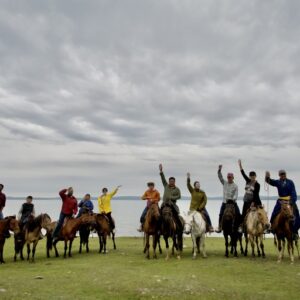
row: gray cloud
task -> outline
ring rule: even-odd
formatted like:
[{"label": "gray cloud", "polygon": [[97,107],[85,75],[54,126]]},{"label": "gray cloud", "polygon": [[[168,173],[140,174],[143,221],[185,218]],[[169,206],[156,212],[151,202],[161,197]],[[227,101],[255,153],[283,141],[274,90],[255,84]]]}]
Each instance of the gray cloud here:
[{"label": "gray cloud", "polygon": [[[300,4],[296,1],[221,1],[132,1],[35,1],[19,2],[3,1],[0,11],[0,106],[0,134],[2,141],[2,168],[9,169],[1,180],[12,184],[13,180],[24,182],[24,172],[19,168],[26,168],[26,182],[34,190],[34,179],[39,173],[39,165],[43,165],[43,176],[49,179],[49,187],[43,184],[39,193],[52,193],[56,171],[60,172],[56,183],[61,182],[78,167],[87,178],[85,184],[87,189],[92,188],[98,175],[96,170],[102,166],[105,171],[98,178],[112,185],[115,181],[126,181],[124,193],[137,193],[136,176],[140,187],[156,169],[157,162],[164,161],[180,177],[196,162],[203,165],[208,180],[206,189],[215,195],[215,165],[222,161],[234,164],[236,159],[243,156],[261,170],[271,167],[287,166],[300,181],[300,176],[293,160],[298,160],[297,152],[300,145],[299,134],[299,89],[300,61],[299,24]],[[283,149],[290,149],[291,154],[278,158]],[[24,185],[9,192],[25,193]]]}]

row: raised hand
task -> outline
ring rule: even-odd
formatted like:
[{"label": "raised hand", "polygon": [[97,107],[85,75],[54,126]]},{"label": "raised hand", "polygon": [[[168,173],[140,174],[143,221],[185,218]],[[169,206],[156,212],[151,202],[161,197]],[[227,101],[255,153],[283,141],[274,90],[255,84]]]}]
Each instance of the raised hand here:
[{"label": "raised hand", "polygon": [[238,161],[238,163],[241,170],[242,170],[242,162],[240,158]]},{"label": "raised hand", "polygon": [[187,178],[190,178],[190,173],[188,171],[187,176]]},{"label": "raised hand", "polygon": [[221,165],[218,166],[219,171],[221,171],[223,166]]},{"label": "raised hand", "polygon": [[265,176],[266,178],[270,178],[270,172],[268,171],[266,171]]},{"label": "raised hand", "polygon": [[163,171],[163,167],[162,164],[159,164],[159,171],[162,172]]}]

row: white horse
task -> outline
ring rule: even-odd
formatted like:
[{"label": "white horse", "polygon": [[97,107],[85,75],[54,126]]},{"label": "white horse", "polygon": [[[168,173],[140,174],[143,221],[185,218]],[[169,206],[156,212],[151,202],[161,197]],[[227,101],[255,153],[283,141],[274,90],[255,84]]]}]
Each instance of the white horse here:
[{"label": "white horse", "polygon": [[204,219],[201,214],[197,211],[190,211],[186,216],[185,214],[184,221],[185,219],[184,233],[189,234],[191,233],[191,235],[193,243],[193,259],[195,259],[197,253],[196,251],[197,249],[199,254],[201,249],[201,251],[203,258],[207,257],[205,249],[205,239],[206,227],[206,223]]}]

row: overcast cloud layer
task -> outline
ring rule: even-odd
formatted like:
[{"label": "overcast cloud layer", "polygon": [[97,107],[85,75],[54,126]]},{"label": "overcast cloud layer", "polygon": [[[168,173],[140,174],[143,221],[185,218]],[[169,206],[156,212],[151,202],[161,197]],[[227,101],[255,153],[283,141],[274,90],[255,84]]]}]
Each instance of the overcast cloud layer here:
[{"label": "overcast cloud layer", "polygon": [[275,177],[279,168],[285,168],[300,190],[299,136],[300,84],[300,1],[165,1],[161,0],[109,1],[8,1],[1,1],[0,16],[0,106],[1,168],[0,181],[4,183],[7,195],[55,196],[60,188],[72,185],[80,198],[85,191],[96,195],[103,186],[113,187],[118,184],[124,185],[121,195],[140,195],[145,188],[145,182],[153,180],[159,183],[158,163],[164,163],[167,175],[175,175],[183,194],[188,194],[185,185],[185,173],[190,170],[194,179],[200,179],[202,187],[210,195],[221,195],[221,186],[216,177],[217,164],[224,163],[224,172],[234,171],[242,195],[244,182],[238,172],[237,159],[242,158],[246,170],[255,169],[259,174],[259,180],[262,184],[264,172],[267,168]]}]

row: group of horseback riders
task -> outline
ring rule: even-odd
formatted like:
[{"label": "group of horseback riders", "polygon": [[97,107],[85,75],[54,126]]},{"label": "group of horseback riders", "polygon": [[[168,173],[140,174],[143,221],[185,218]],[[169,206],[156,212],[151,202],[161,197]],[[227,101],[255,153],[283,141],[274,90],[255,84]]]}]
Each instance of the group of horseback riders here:
[{"label": "group of horseback riders", "polygon": [[[78,218],[84,213],[93,214],[94,206],[91,200],[91,194],[86,194],[82,200],[78,203],[76,199],[73,194],[73,188],[69,186],[69,188],[61,190],[59,193],[62,201],[62,205],[58,221],[56,226],[53,232],[53,243],[58,240],[59,234],[62,227],[66,218],[71,218],[77,214],[76,218]],[[112,197],[116,194],[121,186],[119,186],[110,193],[109,193],[107,188],[102,188],[102,194],[98,198],[98,202],[99,212],[105,215],[109,221],[110,227],[113,232],[115,225],[111,215],[112,210],[111,207],[111,201]],[[25,228],[30,218],[35,218],[35,210],[32,196],[28,196],[25,201],[22,205],[19,211],[18,215],[18,219],[20,222],[20,229]],[[6,196],[2,191],[4,187],[1,183],[0,186],[0,220],[3,219],[3,215],[2,211],[5,206],[6,202]],[[10,237],[8,230],[5,237]],[[79,212],[77,211],[79,206]]]},{"label": "group of horseback riders", "polygon": [[[191,185],[190,173],[187,173],[187,187],[191,195],[190,207],[190,211],[197,211],[201,213],[207,224],[207,232],[215,232],[220,233],[222,230],[222,220],[225,208],[227,203],[234,204],[236,221],[238,225],[238,231],[242,233],[246,217],[251,207],[262,207],[262,203],[259,195],[260,191],[260,185],[257,181],[255,172],[251,171],[248,177],[243,168],[241,160],[238,161],[241,174],[246,181],[244,198],[243,199],[242,215],[237,204],[238,194],[238,187],[234,181],[234,173],[227,173],[227,180],[224,179],[222,173],[222,164],[218,168],[218,177],[223,187],[223,200],[219,215],[219,224],[216,230],[212,227],[210,218],[206,209],[207,199],[206,193],[200,189],[200,182],[196,181]],[[287,178],[285,170],[279,170],[279,180],[270,179],[270,172],[267,171],[265,175],[265,182],[272,186],[277,187],[279,196],[271,216],[271,225],[281,209],[281,201],[288,201],[293,207],[294,218],[292,227],[294,236],[297,237],[300,224],[299,210],[296,204],[297,199],[297,195],[293,181]],[[165,206],[171,207],[176,224],[180,229],[183,226],[179,216],[180,212],[176,203],[181,197],[180,189],[175,185],[176,181],[174,177],[170,177],[167,183],[163,170],[162,163],[159,166],[160,175],[164,189],[163,199],[161,209]],[[147,204],[140,218],[141,226],[138,230],[143,232],[143,226],[148,209],[152,203],[159,203],[160,199],[160,194],[155,188],[155,184],[149,181],[148,188],[140,199],[147,200]],[[266,233],[270,233],[269,229]],[[270,230],[272,231],[272,225]]]}]

